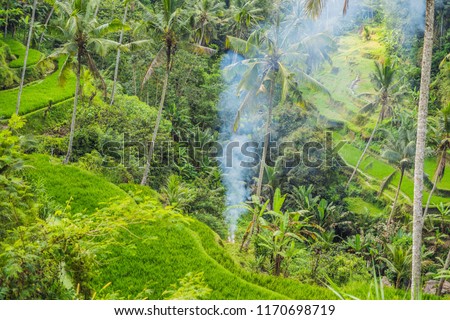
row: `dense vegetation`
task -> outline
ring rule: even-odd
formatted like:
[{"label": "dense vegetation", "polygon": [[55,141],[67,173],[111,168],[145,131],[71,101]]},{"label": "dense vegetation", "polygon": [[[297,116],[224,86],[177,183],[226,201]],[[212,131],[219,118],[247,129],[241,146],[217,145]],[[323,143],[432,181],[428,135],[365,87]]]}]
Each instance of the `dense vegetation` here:
[{"label": "dense vegetation", "polygon": [[[190,0],[117,0],[21,1],[1,0],[0,21],[2,32],[0,45],[0,299],[382,299],[399,299],[416,298],[414,267],[420,259],[420,297],[424,299],[439,299],[450,293],[450,206],[450,105],[450,1],[437,1],[431,67],[425,151],[419,147],[424,101],[422,62],[427,62],[423,7],[410,5],[413,1],[347,1],[343,16],[340,1]],[[255,160],[252,166],[240,166],[245,151],[230,151],[227,146],[247,142],[254,143],[245,155]],[[417,165],[423,157],[423,197],[417,197]],[[417,203],[420,207],[422,241],[417,252]]]}]

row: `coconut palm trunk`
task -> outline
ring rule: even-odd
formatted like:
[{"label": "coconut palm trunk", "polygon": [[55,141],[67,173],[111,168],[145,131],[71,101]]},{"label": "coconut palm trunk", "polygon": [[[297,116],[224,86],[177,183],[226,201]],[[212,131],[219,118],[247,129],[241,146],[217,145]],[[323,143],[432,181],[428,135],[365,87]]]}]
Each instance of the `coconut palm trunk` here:
[{"label": "coconut palm trunk", "polygon": [[4,28],[4,36],[6,39],[8,30],[9,16],[9,0],[7,0],[6,3],[5,17]]},{"label": "coconut palm trunk", "polygon": [[[120,46],[119,48],[118,46],[117,51],[116,60],[114,73],[114,77],[111,94],[111,100],[110,105],[113,105],[114,102],[115,92],[118,76],[119,67],[121,52]],[[123,25],[125,25],[127,18],[128,7],[128,3],[125,3],[124,13],[122,23],[123,21]],[[122,45],[124,33],[124,29],[122,27],[119,38],[119,45]]]},{"label": "coconut palm trunk", "polygon": [[362,154],[361,155],[346,185],[346,188],[347,190],[352,180],[356,174],[360,165],[362,162],[367,152],[377,130],[382,118],[382,112],[380,112],[378,119],[374,128]]},{"label": "coconut palm trunk", "polygon": [[267,153],[269,148],[270,138],[270,128],[272,116],[273,100],[273,82],[270,89],[269,106],[268,114],[265,126],[265,136],[262,157],[260,163],[259,173],[257,185],[256,195],[260,200],[261,195],[263,178],[264,176],[264,169],[265,169]]},{"label": "coconut palm trunk", "polygon": [[23,89],[26,71],[27,63],[29,52],[33,30],[34,23],[37,4],[37,0],[33,1],[32,13],[30,23],[29,31],[27,40],[26,51],[25,53],[23,66],[21,78],[20,83],[17,100],[16,108],[15,112],[18,116],[21,102],[21,97]]},{"label": "coconut palm trunk", "polygon": [[52,6],[50,11],[48,15],[44,24],[44,29],[41,34],[39,40],[38,47],[39,49],[44,38],[45,33],[47,29],[48,24],[54,12],[54,6]]},{"label": "coconut palm trunk", "polygon": [[423,222],[423,212],[422,203],[424,183],[424,162],[426,138],[429,90],[431,79],[431,67],[433,46],[434,28],[435,0],[426,0],[426,6],[425,29],[422,65],[422,71],[420,89],[420,94],[418,115],[417,130],[416,152],[415,159],[414,182],[413,220],[413,235],[412,258],[412,271],[411,294],[411,299],[415,300],[420,298],[421,284],[421,255]]},{"label": "coconut palm trunk", "polygon": [[[445,281],[445,278],[441,278],[438,285],[436,292],[437,295],[441,295],[442,293],[443,286]],[[448,270],[450,266],[450,251],[449,249],[446,260],[444,264],[443,270]]]},{"label": "coconut palm trunk", "polygon": [[69,141],[68,150],[64,161],[62,163],[67,164],[70,160],[72,154],[74,133],[76,121],[77,107],[78,101],[81,85],[81,53],[79,49],[78,52],[77,60],[76,81],[76,87],[74,99],[74,103],[72,116],[70,130]]},{"label": "coconut palm trunk", "polygon": [[141,181],[141,185],[146,185],[147,183],[149,172],[151,167],[151,163],[154,151],[154,149],[159,128],[162,116],[163,109],[167,90],[170,71],[170,59],[168,56],[168,61],[167,63],[165,77],[159,107],[158,113],[154,130],[152,135],[152,139],[149,146],[149,152],[148,150],[147,160],[142,180]]}]

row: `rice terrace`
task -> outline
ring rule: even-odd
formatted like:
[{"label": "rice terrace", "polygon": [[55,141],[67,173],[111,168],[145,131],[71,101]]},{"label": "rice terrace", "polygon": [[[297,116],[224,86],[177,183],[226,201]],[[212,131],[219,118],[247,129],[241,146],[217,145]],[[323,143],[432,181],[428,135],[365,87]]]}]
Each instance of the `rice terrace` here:
[{"label": "rice terrace", "polygon": [[225,0],[1,0],[0,27],[0,300],[449,300],[450,290],[450,0],[430,0]]}]

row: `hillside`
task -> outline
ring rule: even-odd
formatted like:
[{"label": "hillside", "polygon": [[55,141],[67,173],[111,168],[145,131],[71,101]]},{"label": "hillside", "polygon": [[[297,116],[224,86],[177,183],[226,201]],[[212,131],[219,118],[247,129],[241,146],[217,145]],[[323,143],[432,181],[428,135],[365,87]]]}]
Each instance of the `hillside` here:
[{"label": "hillside", "polygon": [[412,1],[347,1],[343,11],[340,1],[271,1],[167,0],[144,1],[98,0],[38,1],[6,1],[0,12],[0,229],[0,300],[81,300],[102,299],[261,300],[406,299],[444,300],[449,298],[450,238],[450,30],[448,1],[437,4],[435,21],[423,25],[440,27],[433,33],[421,29],[425,11]]}]

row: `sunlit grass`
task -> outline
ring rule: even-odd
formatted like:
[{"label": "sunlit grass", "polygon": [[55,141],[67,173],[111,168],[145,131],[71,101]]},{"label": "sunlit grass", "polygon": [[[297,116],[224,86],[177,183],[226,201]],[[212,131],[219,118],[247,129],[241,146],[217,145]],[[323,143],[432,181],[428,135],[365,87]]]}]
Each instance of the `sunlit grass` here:
[{"label": "sunlit grass", "polygon": [[[58,78],[60,73],[57,71],[44,79],[30,84],[30,85],[24,87],[21,100],[20,113],[22,115],[48,106],[50,101],[53,103],[57,103],[70,98],[74,95],[76,80],[74,73],[70,75],[64,85],[61,84]],[[16,104],[17,100],[18,90],[17,88],[14,89],[0,91],[0,100],[2,103],[2,107],[0,110],[0,118],[10,117],[15,111]],[[58,63],[61,65],[62,61]]]},{"label": "sunlit grass", "polygon": [[104,205],[110,199],[116,197],[128,197],[125,191],[94,174],[71,165],[63,165],[61,160],[44,155],[34,154],[27,157],[26,164],[32,167],[27,170],[27,176],[40,184],[51,199],[62,206],[65,206],[66,202],[71,199],[72,212],[80,212],[84,210],[88,212],[93,212],[96,208]]},{"label": "sunlit grass", "polygon": [[[16,40],[11,39],[9,38],[0,40],[7,44],[10,48],[12,54],[17,58],[9,63],[10,68],[16,68],[23,67],[24,63],[24,60],[26,49],[25,45]],[[30,48],[27,61],[27,67],[31,66],[35,64],[40,61],[43,56],[43,54],[37,50]]]},{"label": "sunlit grass", "polygon": [[[369,155],[362,162],[359,169],[361,171],[369,176],[378,180],[380,185],[383,180],[393,172],[394,172],[395,168],[387,163],[374,157]],[[346,144],[339,152],[340,156],[351,166],[356,166],[358,160],[363,151],[350,144]],[[414,196],[414,184],[411,178],[407,176],[405,176],[402,183],[401,191],[407,196],[410,202]],[[432,203],[439,203],[441,202],[446,203],[450,202],[448,198],[441,197],[434,194],[432,198]],[[390,184],[396,189],[401,175],[397,174]],[[423,203],[426,204],[428,197],[428,192],[424,192]],[[340,136],[336,135],[335,138]]]}]

